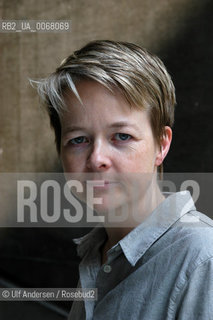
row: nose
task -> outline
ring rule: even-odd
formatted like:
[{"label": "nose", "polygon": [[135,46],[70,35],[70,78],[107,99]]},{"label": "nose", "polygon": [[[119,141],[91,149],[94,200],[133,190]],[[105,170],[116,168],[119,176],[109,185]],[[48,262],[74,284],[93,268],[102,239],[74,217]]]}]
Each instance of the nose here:
[{"label": "nose", "polygon": [[93,143],[93,145],[87,160],[87,168],[93,172],[97,172],[106,171],[112,166],[112,162],[111,162],[109,146],[105,145],[107,144],[101,141],[98,141]]}]

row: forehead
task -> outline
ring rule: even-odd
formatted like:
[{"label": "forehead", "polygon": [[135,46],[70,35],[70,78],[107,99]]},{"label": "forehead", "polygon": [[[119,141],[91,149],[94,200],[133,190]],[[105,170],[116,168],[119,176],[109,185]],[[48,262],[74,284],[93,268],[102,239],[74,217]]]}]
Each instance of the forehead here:
[{"label": "forehead", "polygon": [[80,99],[78,99],[76,94],[74,94],[70,89],[66,90],[64,96],[66,104],[71,105],[79,104],[79,102],[82,106],[87,107],[91,99],[95,98],[95,102],[100,104],[106,101],[108,103],[112,103],[114,104],[116,100],[121,103],[124,104],[128,105],[130,109],[130,105],[127,101],[124,96],[120,91],[120,90],[114,87],[115,88],[109,88],[106,86],[96,81],[87,79],[89,80],[82,79],[84,80],[77,80],[77,82],[75,82],[75,86]]},{"label": "forehead", "polygon": [[145,107],[143,105],[140,109],[129,104],[129,103],[120,90],[115,88],[111,90],[99,83],[95,81],[91,80],[81,80],[76,83],[76,88],[79,95],[80,99],[70,90],[67,90],[64,95],[65,105],[66,103],[67,110],[61,113],[61,117],[65,121],[67,116],[71,113],[74,121],[74,119],[76,116],[84,118],[92,118],[101,114],[106,118],[123,114],[123,116],[127,117],[131,117],[135,110],[140,111],[144,111]]}]

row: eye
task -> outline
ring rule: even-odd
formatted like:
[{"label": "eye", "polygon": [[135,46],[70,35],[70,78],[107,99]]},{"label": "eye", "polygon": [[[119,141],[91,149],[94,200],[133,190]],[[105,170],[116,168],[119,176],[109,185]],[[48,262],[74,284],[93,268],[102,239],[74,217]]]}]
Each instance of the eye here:
[{"label": "eye", "polygon": [[124,133],[116,133],[115,135],[115,139],[113,140],[122,141],[126,141],[131,139],[133,137],[131,135]]},{"label": "eye", "polygon": [[73,145],[77,145],[85,143],[89,142],[88,141],[88,139],[84,136],[81,136],[74,138],[70,140],[69,139],[69,144]]}]

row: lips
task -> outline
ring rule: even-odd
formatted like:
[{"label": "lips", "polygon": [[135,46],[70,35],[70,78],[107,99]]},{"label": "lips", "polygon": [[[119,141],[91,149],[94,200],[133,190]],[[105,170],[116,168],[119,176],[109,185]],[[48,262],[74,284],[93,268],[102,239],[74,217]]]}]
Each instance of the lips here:
[{"label": "lips", "polygon": [[104,180],[90,180],[86,182],[88,183],[87,184],[92,186],[95,189],[100,189],[98,188],[102,189],[105,188],[105,189],[115,185],[119,182],[114,181]]}]

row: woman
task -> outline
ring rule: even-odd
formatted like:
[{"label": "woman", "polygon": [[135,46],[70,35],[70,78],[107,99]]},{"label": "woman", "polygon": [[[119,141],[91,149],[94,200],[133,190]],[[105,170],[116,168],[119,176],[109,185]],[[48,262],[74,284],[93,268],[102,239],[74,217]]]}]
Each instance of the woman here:
[{"label": "woman", "polygon": [[[169,74],[160,59],[138,46],[130,43],[107,41],[94,41],[69,56],[52,75],[38,83],[38,91],[48,111],[52,125],[55,131],[57,149],[65,172],[78,174],[82,183],[90,182],[97,201],[93,206],[103,222],[103,228],[95,228],[83,238],[75,240],[78,245],[78,252],[82,259],[79,269],[80,274],[79,287],[86,288],[98,288],[98,301],[75,301],[72,308],[69,319],[145,319],[149,320],[182,319],[211,319],[213,312],[213,282],[211,278],[213,270],[212,220],[196,211],[189,192],[180,192],[166,197],[160,190],[157,180],[157,172],[162,170],[162,163],[169,149],[172,137],[172,127],[174,119],[175,91]],[[185,223],[180,219],[186,215],[199,217],[195,224]],[[90,206],[88,194],[76,195]],[[111,217],[123,217],[116,220]]]}]

